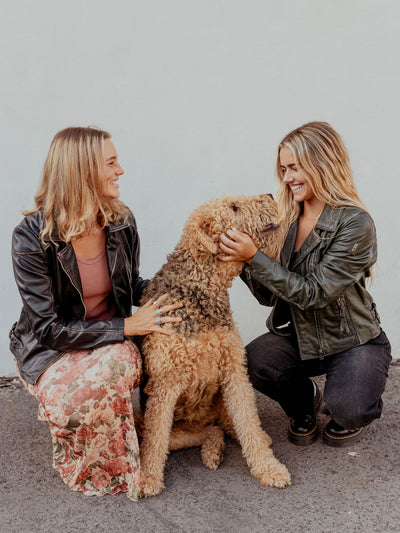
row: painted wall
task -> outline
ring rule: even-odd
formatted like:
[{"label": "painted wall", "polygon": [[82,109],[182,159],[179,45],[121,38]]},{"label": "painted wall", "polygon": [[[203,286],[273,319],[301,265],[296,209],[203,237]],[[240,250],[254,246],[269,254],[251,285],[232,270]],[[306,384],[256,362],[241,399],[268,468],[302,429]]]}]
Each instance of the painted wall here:
[{"label": "painted wall", "polygon": [[[399,148],[399,100],[400,70],[396,67],[400,48],[400,4],[395,0],[206,0],[68,0],[3,0],[0,21],[1,68],[0,75],[1,226],[0,375],[16,373],[8,347],[8,330],[19,314],[20,302],[13,278],[9,251],[11,231],[21,218],[21,210],[32,206],[44,159],[54,133],[67,126],[95,124],[111,132],[126,172],[121,181],[122,197],[135,213],[142,241],[142,276],[148,277],[154,274],[178,240],[184,222],[193,208],[211,197],[226,194],[275,192],[274,162],[276,146],[288,131],[310,120],[327,120],[340,132],[349,150],[357,186],[377,225],[380,255],[372,290],[396,357],[400,357],[400,301],[397,280],[400,267],[400,226],[398,222],[400,182]],[[260,307],[238,279],[231,292],[235,317],[245,342],[264,331],[266,310]]]}]

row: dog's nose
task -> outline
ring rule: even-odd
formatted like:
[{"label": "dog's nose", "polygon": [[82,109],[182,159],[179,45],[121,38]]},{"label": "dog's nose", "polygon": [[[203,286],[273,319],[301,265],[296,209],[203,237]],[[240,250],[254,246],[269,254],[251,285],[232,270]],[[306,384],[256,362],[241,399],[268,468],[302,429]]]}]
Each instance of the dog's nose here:
[{"label": "dog's nose", "polygon": [[261,197],[265,197],[267,196],[271,198],[273,200],[274,200],[273,195],[270,193],[266,193],[268,194],[262,194]]}]

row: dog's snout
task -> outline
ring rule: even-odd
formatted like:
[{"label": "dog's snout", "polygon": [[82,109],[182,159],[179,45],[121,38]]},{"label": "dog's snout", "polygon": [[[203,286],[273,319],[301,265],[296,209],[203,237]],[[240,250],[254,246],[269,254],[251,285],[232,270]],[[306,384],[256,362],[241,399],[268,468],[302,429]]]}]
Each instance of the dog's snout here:
[{"label": "dog's snout", "polygon": [[269,223],[271,224],[267,224],[263,229],[258,232],[261,233],[265,233],[270,231],[274,231],[278,229],[280,227],[279,224],[273,223]]}]

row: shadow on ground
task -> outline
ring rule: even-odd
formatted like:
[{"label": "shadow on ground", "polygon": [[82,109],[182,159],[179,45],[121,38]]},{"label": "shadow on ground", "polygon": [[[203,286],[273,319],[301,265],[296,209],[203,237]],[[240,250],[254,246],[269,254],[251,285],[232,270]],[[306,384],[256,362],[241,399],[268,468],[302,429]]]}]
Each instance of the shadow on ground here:
[{"label": "shadow on ground", "polygon": [[[400,392],[399,387],[400,363],[391,366],[384,398],[384,415],[369,427],[362,441],[350,448],[334,449],[324,445],[320,439],[310,447],[299,448],[286,441],[286,417],[274,402],[256,393],[262,425],[272,438],[275,455],[286,464],[292,476],[292,486],[285,489],[264,488],[252,477],[236,443],[228,439],[224,461],[217,471],[211,472],[202,465],[199,452],[197,448],[171,453],[166,469],[166,491],[154,498],[131,502],[124,495],[89,497],[69,491],[51,465],[51,446],[47,424],[37,421],[37,405],[16,379],[0,378],[0,450],[1,458],[0,481],[0,533],[132,532],[231,532],[311,533],[372,532],[400,532],[400,463],[399,458]],[[321,415],[321,424],[327,422]]]}]

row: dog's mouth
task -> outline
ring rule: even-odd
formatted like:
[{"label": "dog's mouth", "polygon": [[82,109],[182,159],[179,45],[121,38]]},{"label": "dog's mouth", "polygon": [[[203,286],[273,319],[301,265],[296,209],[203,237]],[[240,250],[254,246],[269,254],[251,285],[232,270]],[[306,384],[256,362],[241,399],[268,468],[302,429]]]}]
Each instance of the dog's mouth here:
[{"label": "dog's mouth", "polygon": [[258,234],[262,233],[266,233],[268,232],[277,230],[279,228],[279,224],[273,223],[269,223],[263,228],[257,231]]}]

